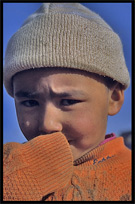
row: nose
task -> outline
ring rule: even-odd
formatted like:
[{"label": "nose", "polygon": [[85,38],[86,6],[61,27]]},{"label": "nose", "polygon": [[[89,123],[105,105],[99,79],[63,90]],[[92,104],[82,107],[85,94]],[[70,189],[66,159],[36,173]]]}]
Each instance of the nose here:
[{"label": "nose", "polygon": [[50,134],[56,132],[61,132],[62,130],[62,126],[61,115],[59,109],[52,104],[47,104],[49,105],[46,105],[45,109],[40,115],[40,117],[39,122],[40,120],[39,129],[40,135],[46,134]]}]

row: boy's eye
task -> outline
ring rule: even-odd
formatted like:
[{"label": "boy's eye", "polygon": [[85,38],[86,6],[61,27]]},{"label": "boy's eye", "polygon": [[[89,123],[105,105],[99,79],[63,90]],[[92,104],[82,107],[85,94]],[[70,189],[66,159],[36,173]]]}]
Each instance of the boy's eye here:
[{"label": "boy's eye", "polygon": [[62,99],[61,101],[61,105],[64,106],[68,106],[73,105],[80,102],[79,100],[66,99]]},{"label": "boy's eye", "polygon": [[21,104],[27,107],[31,107],[38,106],[40,104],[35,100],[28,100],[21,102]]}]

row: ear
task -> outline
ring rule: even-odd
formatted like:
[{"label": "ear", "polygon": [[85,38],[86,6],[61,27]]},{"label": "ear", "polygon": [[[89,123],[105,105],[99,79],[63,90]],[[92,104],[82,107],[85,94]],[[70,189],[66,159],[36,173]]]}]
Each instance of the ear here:
[{"label": "ear", "polygon": [[108,115],[112,116],[118,113],[120,110],[123,104],[124,100],[124,90],[121,88],[119,83],[117,83],[113,88],[109,90],[110,92],[109,98],[109,102]]}]

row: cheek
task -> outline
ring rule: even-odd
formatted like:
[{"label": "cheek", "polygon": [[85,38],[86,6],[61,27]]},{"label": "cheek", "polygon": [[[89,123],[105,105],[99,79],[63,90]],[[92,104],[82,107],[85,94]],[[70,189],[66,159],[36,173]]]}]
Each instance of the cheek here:
[{"label": "cheek", "polygon": [[38,128],[38,124],[37,120],[33,120],[35,119],[31,117],[27,117],[26,115],[18,115],[18,120],[20,128],[25,137],[29,140],[35,137],[36,135],[37,137]]},{"label": "cheek", "polygon": [[94,133],[95,127],[94,120],[90,119],[92,118],[85,115],[86,116],[82,117],[81,118],[76,120],[76,127],[78,130],[80,134],[79,135],[84,137],[85,135],[85,137],[89,135],[89,136]]},{"label": "cheek", "polygon": [[23,119],[25,120],[21,120],[21,122],[19,119],[19,125],[21,130],[26,138],[33,134],[33,123],[31,121],[27,120]]},{"label": "cheek", "polygon": [[92,143],[95,141],[96,141],[105,134],[106,125],[106,121],[107,120],[103,119],[103,115],[97,111],[88,110],[87,108],[87,111],[82,112],[72,118],[71,117],[70,123],[69,134],[73,136],[71,137],[74,138],[78,140],[79,143],[79,140],[87,145],[88,143],[88,142]]},{"label": "cheek", "polygon": [[26,126],[29,127],[30,126],[30,122],[28,121],[26,121]]},{"label": "cheek", "polygon": [[71,149],[75,154],[75,156],[78,151],[84,151],[86,150],[95,144],[97,139],[96,136],[96,130],[95,125],[91,119],[90,117],[83,117],[83,115],[79,118],[77,118],[72,122],[71,123],[70,131],[68,131],[69,137],[71,137],[72,140],[73,138],[73,142],[71,144]]},{"label": "cheek", "polygon": [[92,134],[95,128],[94,119],[92,116],[92,114],[89,114],[88,110],[86,113],[82,112],[80,113],[76,116],[72,118],[71,118],[70,122],[71,130],[75,130],[73,131],[76,132],[75,137],[79,138],[82,137],[83,137],[91,133],[92,131]]}]

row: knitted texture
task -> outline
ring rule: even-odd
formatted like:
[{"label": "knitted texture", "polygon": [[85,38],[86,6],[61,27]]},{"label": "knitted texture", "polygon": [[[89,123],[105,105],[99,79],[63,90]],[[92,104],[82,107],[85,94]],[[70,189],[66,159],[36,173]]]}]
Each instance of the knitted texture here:
[{"label": "knitted texture", "polygon": [[5,57],[4,78],[4,83],[8,93],[13,97],[13,89],[12,78],[16,73],[33,68],[54,67],[61,67],[78,69],[96,73],[100,75],[107,76],[121,83],[126,89],[129,85],[130,81],[128,70],[125,63],[121,41],[119,37],[111,28],[100,16],[78,3],[43,3],[39,9],[27,19],[23,25],[12,37],[9,41],[6,51]]},{"label": "knitted texture", "polygon": [[69,149],[68,143],[65,137],[60,133],[54,133],[54,134],[42,136],[39,136],[27,143],[23,144],[13,143],[9,143],[5,144],[4,151],[4,170],[3,168],[4,178],[3,182],[4,186],[4,200],[41,200],[42,196],[55,191],[59,188],[64,187],[71,178],[73,169],[73,160],[70,148]]},{"label": "knitted texture", "polygon": [[70,149],[66,139],[62,134],[58,133],[53,135],[39,136],[24,144],[12,143],[8,143],[4,145],[4,174],[3,183],[4,201],[131,201],[131,151],[125,147],[122,137],[117,138],[103,144],[92,150],[73,162]]}]

